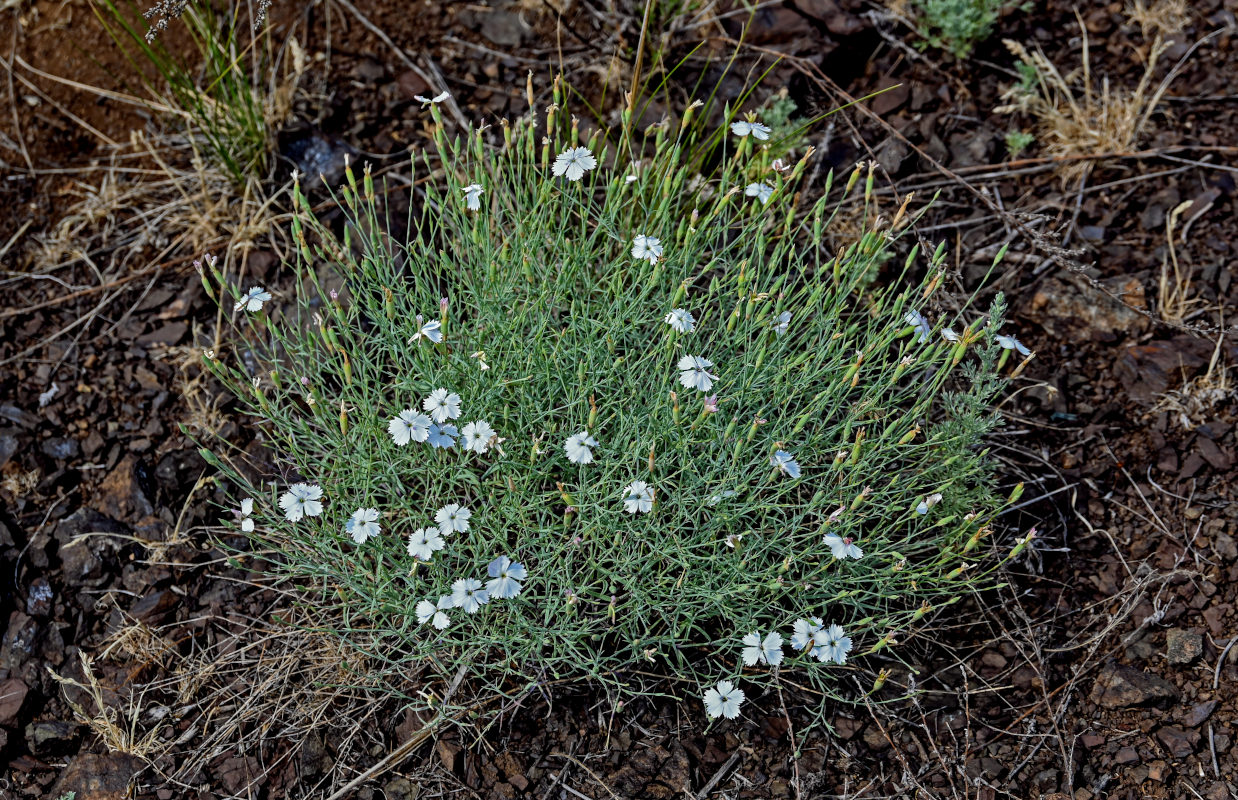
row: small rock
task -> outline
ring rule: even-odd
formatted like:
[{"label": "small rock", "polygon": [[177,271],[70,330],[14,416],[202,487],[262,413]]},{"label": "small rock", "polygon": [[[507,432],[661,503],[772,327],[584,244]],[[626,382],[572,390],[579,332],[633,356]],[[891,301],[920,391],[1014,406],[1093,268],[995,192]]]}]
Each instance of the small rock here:
[{"label": "small rock", "polygon": [[17,678],[10,678],[0,683],[0,727],[11,727],[17,722],[21,709],[28,692],[28,687],[23,681]]},{"label": "small rock", "polygon": [[17,438],[8,430],[0,433],[0,468],[8,463],[13,454],[17,452],[19,446]]},{"label": "small rock", "polygon": [[179,602],[178,595],[169,590],[160,590],[141,597],[129,610],[129,615],[139,621],[146,623],[155,623],[162,622],[167,615]]},{"label": "small rock", "polygon": [[407,779],[400,776],[388,781],[384,786],[384,794],[387,800],[415,800],[419,797],[420,791],[419,786],[413,784]]},{"label": "small rock", "polygon": [[1091,694],[1091,701],[1107,708],[1122,708],[1136,706],[1162,699],[1176,697],[1177,691],[1174,686],[1155,674],[1147,673],[1135,668],[1111,663],[1103,668],[1094,685]]},{"label": "small rock", "polygon": [[45,439],[41,444],[40,448],[44,454],[52,458],[60,460],[69,460],[77,457],[80,451],[78,443],[76,440],[69,438],[58,438]]},{"label": "small rock", "polygon": [[1151,405],[1168,390],[1177,386],[1194,375],[1209,362],[1212,354],[1212,345],[1206,340],[1184,335],[1165,340],[1155,340],[1145,344],[1127,346],[1114,366],[1113,374],[1120,386],[1124,387],[1131,398],[1142,404]]},{"label": "small rock", "polygon": [[884,734],[875,726],[870,726],[865,728],[861,736],[866,745],[874,752],[881,752],[889,748],[889,742]]},{"label": "small rock", "polygon": [[96,494],[92,499],[94,505],[101,511],[114,519],[134,521],[154,514],[155,510],[142,485],[147,472],[145,467],[134,455],[127,455],[101,483]]},{"label": "small rock", "polygon": [[1203,640],[1200,634],[1174,628],[1167,631],[1166,646],[1166,656],[1169,663],[1177,665],[1187,665],[1195,661],[1203,651]]},{"label": "small rock", "polygon": [[1147,766],[1148,770],[1148,779],[1159,782],[1164,780],[1167,770],[1167,764],[1162,760],[1151,761]]},{"label": "small rock", "polygon": [[1088,749],[1094,749],[1099,746],[1104,744],[1106,741],[1105,737],[1097,734],[1087,733],[1089,734],[1083,734],[1080,738],[1081,743]]},{"label": "small rock", "polygon": [[1221,532],[1216,535],[1213,547],[1215,553],[1222,558],[1228,561],[1232,561],[1238,558],[1238,545],[1233,537],[1227,533]]},{"label": "small rock", "polygon": [[1187,730],[1174,726],[1163,726],[1155,732],[1157,738],[1175,758],[1184,758],[1192,754],[1200,739],[1199,731]]},{"label": "small rock", "polygon": [[80,738],[80,727],[75,723],[57,720],[33,722],[26,727],[26,739],[32,753],[40,757],[64,755],[75,749]]},{"label": "small rock", "polygon": [[26,602],[26,613],[34,617],[48,617],[51,613],[54,594],[46,577],[38,577],[29,585]]},{"label": "small rock", "polygon": [[1218,700],[1210,700],[1194,705],[1191,710],[1183,719],[1183,725],[1188,728],[1193,728],[1197,727],[1207,720],[1218,705]]},{"label": "small rock", "polygon": [[1139,756],[1134,747],[1124,746],[1118,750],[1114,757],[1114,764],[1127,764],[1139,761]]},{"label": "small rock", "polygon": [[821,21],[831,33],[840,36],[850,36],[865,28],[864,20],[858,14],[841,8],[838,0],[793,0],[795,7],[802,13]]},{"label": "small rock", "polygon": [[36,643],[39,638],[40,622],[20,611],[14,611],[10,616],[0,650],[0,669],[8,670],[10,674],[16,672],[33,655]]},{"label": "small rock", "polygon": [[333,764],[331,757],[322,738],[315,734],[311,734],[305,739],[301,749],[300,757],[302,774],[307,777],[313,778],[323,774],[329,770]]},{"label": "small rock", "polygon": [[1008,660],[999,652],[992,650],[988,650],[983,653],[981,657],[981,663],[986,666],[997,669],[1002,669],[1008,664]]},{"label": "small rock", "polygon": [[835,718],[834,726],[836,734],[843,740],[849,740],[855,736],[864,726],[864,721],[842,716]]},{"label": "small rock", "polygon": [[1146,318],[1135,310],[1146,307],[1142,283],[1138,279],[1126,277],[1119,282],[1105,282],[1105,288],[1114,295],[1121,298],[1121,303],[1081,278],[1065,276],[1047,279],[1032,296],[1028,309],[1031,315],[1050,333],[1060,338],[1078,338],[1112,341],[1142,330],[1148,326]]},{"label": "small rock", "polygon": [[482,36],[497,45],[504,47],[515,47],[521,44],[525,32],[526,26],[517,14],[506,11],[496,10],[484,15],[481,22],[480,31]]},{"label": "small rock", "polygon": [[121,753],[96,754],[86,753],[75,757],[64,770],[49,797],[60,798],[71,794],[77,800],[127,800],[130,796],[130,782],[143,764],[137,757]]},{"label": "small rock", "polygon": [[450,772],[457,773],[460,765],[462,750],[458,745],[441,739],[436,746],[436,751],[444,768]]}]

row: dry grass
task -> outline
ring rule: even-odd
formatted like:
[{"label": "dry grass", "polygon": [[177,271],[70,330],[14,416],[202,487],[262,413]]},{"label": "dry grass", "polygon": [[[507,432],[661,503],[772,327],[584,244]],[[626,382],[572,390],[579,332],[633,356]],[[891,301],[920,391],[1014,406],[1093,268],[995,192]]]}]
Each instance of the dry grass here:
[{"label": "dry grass", "polygon": [[1235,385],[1230,382],[1230,374],[1224,358],[1224,346],[1225,338],[1223,334],[1218,337],[1208,369],[1204,375],[1187,380],[1179,389],[1169,391],[1160,397],[1153,408],[1154,412],[1167,412],[1172,420],[1185,431],[1192,431],[1216,416],[1216,410],[1235,398]]},{"label": "dry grass", "polygon": [[1035,121],[1035,137],[1047,157],[1062,159],[1061,172],[1065,181],[1087,173],[1095,163],[1089,156],[1100,159],[1107,155],[1129,153],[1150,134],[1154,112],[1181,66],[1181,61],[1157,83],[1156,77],[1161,58],[1173,42],[1170,37],[1180,34],[1189,20],[1183,0],[1161,0],[1148,7],[1143,0],[1137,0],[1126,9],[1130,20],[1141,27],[1145,39],[1152,34],[1145,49],[1132,49],[1132,58],[1143,65],[1140,80],[1134,89],[1112,85],[1107,75],[1097,79],[1092,72],[1089,35],[1086,26],[1076,10],[1082,38],[1082,55],[1080,68],[1064,74],[1038,46],[1033,51],[1017,41],[1004,40],[1006,47],[1017,57],[1026,80],[1003,93],[1005,104],[995,109],[997,114],[1025,113]]},{"label": "dry grass", "polygon": [[1148,133],[1152,114],[1169,84],[1163,81],[1153,89],[1156,65],[1169,44],[1158,37],[1150,51],[1140,83],[1133,90],[1111,86],[1107,76],[1096,81],[1091,72],[1086,31],[1084,27],[1084,51],[1082,68],[1064,75],[1039,48],[1030,51],[1020,43],[1005,39],[1006,47],[1025,65],[1035,80],[1033,87],[1015,86],[1002,96],[1008,103],[995,109],[995,113],[1006,114],[1018,112],[1030,115],[1035,121],[1035,136],[1045,156],[1064,159],[1060,170],[1065,180],[1075,178],[1091,169],[1095,161],[1083,157],[1102,158],[1107,155],[1130,152]]}]

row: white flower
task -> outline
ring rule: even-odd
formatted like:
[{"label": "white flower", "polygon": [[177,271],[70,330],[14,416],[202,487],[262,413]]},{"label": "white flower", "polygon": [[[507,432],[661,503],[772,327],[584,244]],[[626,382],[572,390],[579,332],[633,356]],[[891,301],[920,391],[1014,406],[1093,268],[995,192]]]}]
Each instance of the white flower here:
[{"label": "white flower", "polygon": [[776,321],[772,326],[776,335],[780,337],[786,334],[792,317],[791,312],[784,310],[778,317]]},{"label": "white flower", "polygon": [[680,359],[677,366],[681,372],[679,380],[684,387],[697,389],[703,392],[709,392],[717,376],[708,372],[709,368],[713,367],[713,363],[704,357],[686,355]]},{"label": "white flower", "polygon": [[570,181],[577,181],[581,179],[586,171],[593,170],[597,165],[597,160],[588,148],[582,147],[566,149],[557,156],[552,166],[552,172],[555,177],[565,176]]},{"label": "white flower", "polygon": [[449,393],[445,388],[437,388],[423,402],[423,409],[431,415],[435,422],[441,424],[450,419],[458,418],[461,413],[461,397],[454,393]]},{"label": "white flower", "polygon": [[713,688],[708,689],[704,694],[704,702],[708,716],[712,719],[720,716],[730,719],[738,718],[740,705],[745,699],[744,692],[733,685],[730,681],[722,680]]},{"label": "white flower", "polygon": [[770,461],[771,465],[776,467],[784,474],[794,479],[798,479],[801,474],[800,467],[793,457],[787,451],[781,450],[776,450]]},{"label": "white flower", "polygon": [[491,440],[496,437],[496,433],[486,421],[475,421],[467,424],[462,431],[463,445],[466,450],[471,450],[478,454],[485,454],[489,448]]},{"label": "white flower", "polygon": [[315,484],[298,483],[290,486],[288,491],[280,497],[279,504],[284,511],[287,520],[294,523],[306,516],[318,516],[322,513],[323,507],[321,500],[323,496],[323,491],[321,487]]},{"label": "white flower", "polygon": [[744,663],[749,666],[753,666],[759,663],[763,663],[773,666],[778,665],[783,659],[783,637],[778,633],[772,630],[763,640],[757,632],[746,634],[741,641],[745,646],[742,653]]},{"label": "white flower", "polygon": [[823,622],[821,618],[813,617],[809,619],[797,619],[793,626],[793,634],[790,641],[793,648],[798,651],[802,651],[813,641],[814,637],[823,627]]},{"label": "white flower", "polygon": [[927,341],[931,332],[931,326],[922,314],[915,310],[910,310],[905,314],[904,319],[907,324],[913,326],[918,336],[918,342],[922,344]]},{"label": "white flower", "polygon": [[960,340],[960,336],[951,329],[949,328],[944,328],[941,332],[942,337],[949,342],[957,342]]},{"label": "white flower", "polygon": [[422,103],[423,108],[428,105],[441,103],[451,96],[449,92],[444,91],[432,98],[427,98],[421,95],[415,95],[414,98],[417,101]]},{"label": "white flower", "polygon": [[457,504],[450,504],[442,507],[435,513],[435,520],[444,537],[454,533],[467,532],[470,527],[471,509]]},{"label": "white flower", "polygon": [[424,337],[434,343],[441,343],[443,339],[440,320],[432,320],[428,322],[424,322],[423,316],[419,314],[415,318],[419,329],[411,336],[411,341],[415,341]]},{"label": "white flower", "polygon": [[456,426],[449,424],[440,425],[436,424],[431,424],[427,440],[430,445],[435,448],[449,449],[453,447],[458,433]]},{"label": "white flower", "polygon": [[472,184],[461,189],[465,196],[468,211],[480,211],[480,198],[483,192],[483,187],[477,184]]},{"label": "white flower", "polygon": [[431,420],[424,414],[416,412],[412,409],[406,409],[388,422],[388,432],[396,446],[405,446],[411,441],[424,442],[428,439]]},{"label": "white flower", "polygon": [[996,336],[997,343],[1004,349],[1017,351],[1021,355],[1027,356],[1031,355],[1031,351],[1016,338],[1012,336],[1000,335]]},{"label": "white flower", "polygon": [[255,527],[254,521],[251,517],[254,501],[250,498],[245,498],[240,501],[239,512],[236,513],[240,520],[240,529],[244,532],[252,532]]},{"label": "white flower", "polygon": [[735,549],[740,543],[744,535],[741,533],[730,533],[723,539],[726,546],[731,549]]},{"label": "white flower", "polygon": [[848,653],[852,648],[852,639],[846,635],[844,629],[836,624],[831,624],[826,630],[817,632],[814,638],[818,645],[812,652],[821,662],[830,661],[839,664],[844,664]]},{"label": "white flower", "polygon": [[774,187],[762,182],[758,183],[751,183],[746,186],[745,191],[746,196],[759,198],[762,204],[767,204],[773,193]]},{"label": "white flower", "polygon": [[841,537],[834,534],[828,534],[823,537],[823,543],[830,548],[833,556],[836,559],[842,560],[846,558],[858,559],[862,557],[864,551],[859,546],[854,544],[852,537]]},{"label": "white flower", "polygon": [[272,299],[272,295],[261,287],[251,287],[247,293],[234,305],[234,311],[239,311],[243,308],[249,312],[255,312],[260,311],[264,303]]},{"label": "white flower", "polygon": [[634,174],[630,174],[625,177],[625,183],[629,184],[634,182],[638,180],[638,176]]},{"label": "white flower", "polygon": [[519,581],[527,579],[527,572],[523,565],[518,562],[513,562],[506,556],[500,556],[488,564],[488,574],[492,579],[487,584],[487,591],[490,596],[502,599],[508,599],[516,597],[521,591],[522,587]]},{"label": "white flower", "polygon": [[407,547],[409,554],[416,558],[427,562],[431,560],[433,552],[443,549],[445,544],[439,530],[435,528],[423,528],[415,531],[409,535]]},{"label": "white flower", "polygon": [[593,459],[592,447],[597,447],[598,443],[586,430],[569,437],[565,442],[564,447],[568,460],[572,463],[581,465],[591,463]]},{"label": "white flower", "polygon": [[378,523],[379,513],[377,509],[371,508],[359,508],[353,513],[345,524],[344,529],[358,545],[363,544],[370,538],[378,536],[381,530]]},{"label": "white flower", "polygon": [[429,600],[420,601],[415,608],[415,613],[419,624],[424,624],[429,621],[440,631],[445,629],[451,622],[444,611],[454,606],[451,596],[441,596],[436,604]]},{"label": "white flower", "polygon": [[659,239],[641,234],[634,236],[631,254],[634,258],[648,260],[651,265],[656,263],[663,253],[663,248]]},{"label": "white flower", "polygon": [[677,308],[669,312],[664,321],[674,330],[680,333],[692,333],[694,330],[695,320],[690,312],[684,309]]},{"label": "white flower", "polygon": [[917,505],[916,512],[921,515],[926,515],[930,509],[934,507],[937,503],[941,501],[943,497],[941,493],[934,493],[923,500]]},{"label": "white flower", "polygon": [[736,121],[731,124],[731,132],[742,138],[752,134],[756,139],[764,141],[769,139],[771,130],[768,126],[758,122]]},{"label": "white flower", "polygon": [[481,607],[489,601],[489,594],[482,586],[481,582],[475,579],[470,578],[457,580],[453,583],[451,599],[454,607],[461,608],[468,614],[475,614]]},{"label": "white flower", "polygon": [[652,489],[646,482],[637,480],[628,485],[624,490],[625,495],[624,502],[625,510],[629,513],[647,513],[652,510],[654,498]]}]

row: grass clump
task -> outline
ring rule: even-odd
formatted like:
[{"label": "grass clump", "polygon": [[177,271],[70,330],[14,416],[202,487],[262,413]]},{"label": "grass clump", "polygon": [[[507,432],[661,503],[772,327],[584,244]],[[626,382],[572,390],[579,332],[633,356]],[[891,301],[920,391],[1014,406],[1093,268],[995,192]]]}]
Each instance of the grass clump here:
[{"label": "grass clump", "polygon": [[[425,193],[408,242],[393,239],[373,180],[350,169],[338,197],[351,219],[341,238],[316,223],[307,199],[297,192],[295,282],[288,295],[231,285],[208,269],[208,289],[235,311],[236,337],[206,363],[234,391],[280,461],[280,480],[252,485],[224,452],[208,455],[248,493],[243,526],[279,554],[281,569],[313,585],[316,601],[341,609],[344,639],[402,675],[417,674],[434,687],[410,703],[439,708],[465,675],[491,699],[518,696],[558,682],[589,679],[632,692],[650,672],[716,688],[705,699],[709,714],[731,716],[747,691],[793,669],[822,693],[836,695],[854,657],[893,647],[897,636],[982,582],[994,566],[985,537],[1000,503],[980,440],[996,423],[988,402],[1001,385],[1000,300],[986,317],[930,323],[921,312],[942,285],[945,247],[923,261],[917,249],[874,281],[905,215],[831,255],[821,243],[834,214],[826,197],[806,207],[796,189],[809,157],[773,168],[766,125],[728,113],[722,132],[694,123],[695,109],[614,146],[564,118],[558,86],[546,118],[502,125],[502,144],[488,145],[479,130],[449,141],[435,105],[437,156],[414,181]],[[874,171],[856,167],[842,191],[870,198]],[[714,164],[703,175],[686,163]]]},{"label": "grass clump", "polygon": [[[289,104],[289,92],[262,85],[270,59],[261,46],[269,41],[265,33],[255,30],[248,40],[243,39],[239,13],[234,8],[218,15],[210,5],[190,6],[181,2],[160,2],[146,14],[156,16],[155,25],[144,31],[115,0],[101,0],[93,7],[97,17],[142,78],[146,93],[160,110],[171,111],[202,137],[208,150],[237,185],[245,185],[251,176],[265,173],[272,150],[273,122],[286,115]],[[199,64],[170,51],[156,35],[176,16],[183,20]],[[158,80],[148,79],[143,64],[151,65]]]}]

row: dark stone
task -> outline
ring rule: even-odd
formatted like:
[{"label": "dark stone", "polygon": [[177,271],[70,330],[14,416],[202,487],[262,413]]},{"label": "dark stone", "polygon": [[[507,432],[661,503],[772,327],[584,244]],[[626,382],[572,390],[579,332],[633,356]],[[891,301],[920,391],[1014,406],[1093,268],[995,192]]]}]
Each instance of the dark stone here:
[{"label": "dark stone", "polygon": [[1185,758],[1193,753],[1200,740],[1200,732],[1193,730],[1187,730],[1174,726],[1162,726],[1156,733],[1157,738],[1175,758]]},{"label": "dark stone", "polygon": [[57,720],[48,720],[31,723],[26,728],[26,739],[31,752],[35,755],[41,757],[64,755],[76,749],[81,735],[80,726],[72,722]]},{"label": "dark stone", "polygon": [[1188,728],[1195,728],[1202,724],[1213,712],[1218,704],[1218,700],[1210,700],[1194,705],[1191,710],[1183,719],[1183,725]]},{"label": "dark stone", "polygon": [[26,613],[35,617],[48,617],[52,610],[54,595],[48,580],[44,577],[39,577],[32,581],[28,589],[26,603]]},{"label": "dark stone", "polygon": [[115,520],[90,508],[83,507],[59,522],[53,535],[57,542],[63,580],[69,587],[96,586],[106,580],[103,574],[101,555],[111,550],[115,545],[106,537],[93,534],[106,533],[124,534],[129,532],[126,527]]},{"label": "dark stone", "polygon": [[1188,665],[1195,661],[1203,651],[1203,640],[1200,634],[1174,628],[1167,631],[1166,646],[1166,656],[1169,663],[1177,665]]},{"label": "dark stone", "polygon": [[0,405],[0,417],[15,423],[21,428],[29,430],[37,426],[39,422],[39,417],[31,413],[10,404]]},{"label": "dark stone", "polygon": [[10,678],[0,683],[0,727],[10,727],[17,723],[26,697],[28,693],[28,687],[23,681],[17,678]]},{"label": "dark stone", "polygon": [[49,796],[57,799],[73,792],[74,800],[127,800],[130,796],[130,783],[134,775],[140,770],[142,763],[137,757],[121,753],[110,753],[104,754],[84,753],[78,755],[68,764]]},{"label": "dark stone", "polygon": [[141,622],[150,623],[162,622],[165,618],[179,602],[179,596],[169,590],[160,590],[141,597],[129,610],[129,615]]},{"label": "dark stone", "polygon": [[1139,756],[1135,748],[1128,746],[1124,746],[1118,750],[1114,757],[1114,764],[1127,764],[1139,761]]},{"label": "dark stone", "polygon": [[1094,685],[1091,694],[1091,701],[1107,708],[1122,708],[1136,706],[1167,698],[1176,697],[1177,691],[1174,686],[1155,674],[1144,672],[1136,668],[1110,663],[1103,668]]},{"label": "dark stone", "polygon": [[17,452],[19,445],[17,439],[9,429],[0,433],[0,468],[8,463],[13,454]]},{"label": "dark stone", "polygon": [[40,448],[44,454],[52,458],[62,460],[69,460],[77,457],[80,451],[78,443],[76,440],[69,438],[53,438],[44,440],[41,444]]},{"label": "dark stone", "polygon": [[419,788],[413,785],[408,779],[401,777],[397,777],[388,781],[383,788],[384,794],[387,800],[416,800],[420,793]]},{"label": "dark stone", "polygon": [[19,611],[14,611],[10,617],[0,650],[0,669],[8,670],[10,674],[15,672],[33,655],[40,628],[38,621]]},{"label": "dark stone", "polygon": [[300,755],[302,775],[308,778],[314,778],[327,772],[333,764],[333,760],[322,738],[315,734],[310,734],[303,743]]}]

